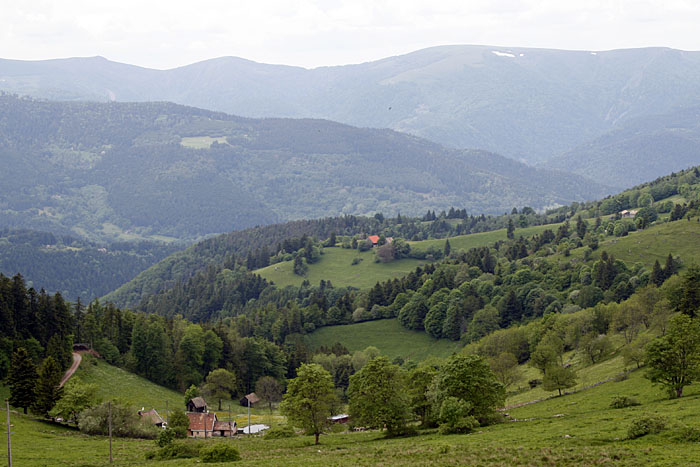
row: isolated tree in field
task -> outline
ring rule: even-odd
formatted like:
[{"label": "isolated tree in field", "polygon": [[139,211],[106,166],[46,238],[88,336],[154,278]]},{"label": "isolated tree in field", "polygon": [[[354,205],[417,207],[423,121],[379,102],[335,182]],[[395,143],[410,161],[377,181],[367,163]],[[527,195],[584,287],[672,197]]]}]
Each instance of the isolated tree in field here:
[{"label": "isolated tree in field", "polygon": [[12,353],[11,365],[7,379],[7,383],[10,389],[10,396],[9,401],[12,406],[23,408],[24,413],[27,414],[27,409],[36,401],[35,388],[37,380],[37,372],[36,367],[24,347],[20,347]]},{"label": "isolated tree in field", "polygon": [[222,399],[231,400],[236,389],[236,376],[228,370],[219,368],[210,372],[207,376],[204,384],[203,391],[208,397],[212,397],[218,401],[218,411],[222,410],[221,405]]},{"label": "isolated tree in field", "polygon": [[665,388],[671,398],[677,398],[682,396],[684,387],[692,383],[700,374],[700,324],[692,318],[684,314],[680,314],[671,319],[666,334],[648,343],[645,362],[649,367],[645,377]]},{"label": "isolated tree in field", "polygon": [[[458,355],[450,358],[440,369],[434,381],[432,389],[436,409],[438,413],[442,408],[443,402],[449,398],[461,399],[469,404],[469,410],[465,416],[473,417],[481,423],[487,422],[490,416],[499,408],[503,406],[505,399],[505,388],[496,378],[487,364],[481,357],[474,355]],[[454,405],[452,401],[448,403]]]},{"label": "isolated tree in field", "polygon": [[78,423],[77,417],[80,412],[89,407],[96,405],[98,401],[97,396],[97,386],[93,384],[88,384],[84,383],[78,378],[74,376],[64,385],[63,394],[61,398],[50,412],[50,415],[54,417],[61,417],[67,421],[72,419],[77,426]]},{"label": "isolated tree in field", "polygon": [[558,390],[560,397],[562,394],[562,390],[572,387],[576,384],[576,371],[571,367],[566,368],[560,365],[551,365],[546,368],[543,378],[543,389],[546,391]]},{"label": "isolated tree in field", "polygon": [[283,388],[279,381],[270,376],[264,376],[259,378],[255,386],[255,394],[268,403],[270,412],[272,412],[272,404],[282,401]]},{"label": "isolated tree in field", "polygon": [[332,376],[318,364],[302,364],[297,371],[297,377],[290,380],[288,386],[287,391],[280,406],[283,415],[287,417],[290,422],[302,427],[306,432],[315,435],[315,444],[319,444],[319,435],[328,424],[331,411],[336,399]]},{"label": "isolated tree in field", "polygon": [[47,417],[49,412],[55,405],[62,395],[62,390],[59,386],[63,373],[59,365],[53,357],[49,356],[43,360],[38,372],[38,379],[35,388],[36,399],[32,407],[32,411],[37,414]]},{"label": "isolated tree in field", "polygon": [[408,401],[405,384],[405,376],[399,366],[390,363],[388,359],[380,356],[369,361],[361,370],[350,377],[350,383],[348,388],[349,408],[350,414],[356,423],[375,428],[386,428],[388,436],[395,436],[404,432],[409,412]]},{"label": "isolated tree in field", "polygon": [[443,251],[443,256],[444,258],[448,258],[451,252],[451,246],[448,238],[447,240],[446,238]]}]

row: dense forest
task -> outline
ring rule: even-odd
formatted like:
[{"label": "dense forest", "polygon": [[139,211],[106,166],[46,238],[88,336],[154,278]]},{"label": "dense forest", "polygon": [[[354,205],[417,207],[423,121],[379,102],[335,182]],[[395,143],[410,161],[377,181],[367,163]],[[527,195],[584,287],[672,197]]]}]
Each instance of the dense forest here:
[{"label": "dense forest", "polygon": [[29,286],[60,292],[65,299],[75,301],[79,296],[85,303],[102,296],[133,278],[135,275],[180,249],[177,245],[154,242],[116,242],[108,244],[96,244],[70,236],[26,230],[1,229],[0,234],[0,273],[11,276],[21,271]]},{"label": "dense forest", "polygon": [[248,119],[165,103],[66,103],[41,101],[0,94],[0,151],[7,168],[0,173],[0,182],[5,189],[0,196],[0,222],[5,226],[81,236],[94,241],[120,241],[137,238],[195,240],[211,234],[284,221],[345,214],[370,215],[380,212],[417,215],[429,209],[438,211],[460,205],[471,212],[502,213],[517,205],[528,205],[535,209],[600,197],[611,190],[583,177],[539,169],[487,152],[448,149],[422,139],[387,130],[356,128],[324,120]]}]

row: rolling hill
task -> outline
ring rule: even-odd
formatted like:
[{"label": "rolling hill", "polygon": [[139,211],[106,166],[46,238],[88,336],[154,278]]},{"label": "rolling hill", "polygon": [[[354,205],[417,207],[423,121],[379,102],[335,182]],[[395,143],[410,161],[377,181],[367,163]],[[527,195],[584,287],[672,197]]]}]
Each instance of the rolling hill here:
[{"label": "rolling hill", "polygon": [[447,149],[429,141],[389,130],[363,129],[323,120],[248,119],[165,103],[68,103],[41,101],[7,95],[0,96],[0,154],[7,170],[0,171],[0,221],[4,226],[70,234],[97,241],[146,239],[193,240],[211,234],[282,221],[344,214],[372,214],[376,212],[415,214],[451,206],[465,207],[471,212],[506,212],[514,206],[528,205],[536,209],[599,197],[610,192],[606,187],[583,178],[554,171],[536,169],[498,155],[475,151]]},{"label": "rolling hill", "polygon": [[456,45],[430,48],[403,55],[355,65],[306,69],[298,67],[261,64],[235,57],[223,57],[163,71],[116,63],[100,57],[39,61],[0,60],[0,90],[60,100],[168,101],[256,118],[268,117],[323,118],[358,126],[390,128],[420,136],[453,147],[483,149],[530,162],[540,162],[571,150],[614,129],[633,118],[660,114],[700,102],[700,52],[653,48],[601,51],[573,51],[492,46]]}]

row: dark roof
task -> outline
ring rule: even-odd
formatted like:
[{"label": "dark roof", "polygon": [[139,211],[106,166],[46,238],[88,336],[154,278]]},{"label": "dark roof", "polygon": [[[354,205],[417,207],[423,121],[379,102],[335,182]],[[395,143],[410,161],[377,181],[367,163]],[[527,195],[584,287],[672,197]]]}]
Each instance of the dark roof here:
[{"label": "dark roof", "polygon": [[194,431],[205,431],[205,422],[206,424],[206,430],[211,432],[216,422],[216,414],[212,412],[208,413],[196,413],[187,413],[189,420],[189,430]]},{"label": "dark roof", "polygon": [[138,412],[141,417],[148,420],[152,423],[156,425],[165,423],[164,419],[159,415],[155,409],[151,409],[153,410],[145,411],[140,411]]},{"label": "dark roof", "polygon": [[203,397],[195,397],[190,400],[190,401],[194,406],[196,408],[204,408],[207,406],[206,402]]},{"label": "dark roof", "polygon": [[260,401],[261,400],[254,392],[244,396],[244,399],[248,400],[251,404],[254,404]]}]

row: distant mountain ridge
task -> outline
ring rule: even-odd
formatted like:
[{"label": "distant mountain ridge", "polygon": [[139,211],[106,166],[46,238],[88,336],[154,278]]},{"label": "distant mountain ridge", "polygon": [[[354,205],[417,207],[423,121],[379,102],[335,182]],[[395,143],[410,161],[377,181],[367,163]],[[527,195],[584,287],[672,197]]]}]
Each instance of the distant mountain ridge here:
[{"label": "distant mountain ridge", "polygon": [[422,214],[428,209],[466,208],[470,213],[503,213],[515,207],[530,206],[536,209],[599,197],[612,191],[606,187],[578,176],[534,168],[498,155],[480,151],[452,150],[423,139],[388,130],[362,129],[324,120],[249,119],[166,103],[61,103],[0,95],[0,157],[4,170],[0,171],[0,222],[3,226],[67,233],[97,241],[124,241],[142,238],[192,240],[207,235],[276,222],[344,214]]},{"label": "distant mountain ridge", "polygon": [[167,101],[256,118],[269,117],[322,118],[362,127],[390,128],[424,137],[444,145],[461,148],[479,148],[533,163],[548,160],[605,134],[634,118],[667,113],[681,107],[700,104],[700,53],[663,48],[628,49],[600,52],[572,51],[510,47],[456,45],[435,47],[381,60],[354,65],[306,69],[298,67],[262,64],[239,58],[223,57],[163,71],[111,62],[101,57],[29,62],[0,59],[0,90],[61,100]]}]

